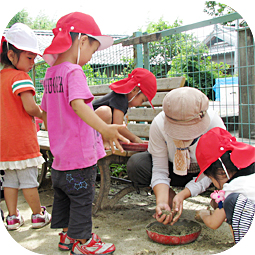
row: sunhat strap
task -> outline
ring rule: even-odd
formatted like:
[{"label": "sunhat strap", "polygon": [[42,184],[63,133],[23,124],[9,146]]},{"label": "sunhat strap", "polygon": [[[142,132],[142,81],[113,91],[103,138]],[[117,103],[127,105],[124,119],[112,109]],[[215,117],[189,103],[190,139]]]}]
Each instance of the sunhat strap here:
[{"label": "sunhat strap", "polygon": [[79,43],[81,35],[81,33],[79,33],[78,38],[78,53],[77,62],[77,66],[79,64],[80,54],[80,50]]},{"label": "sunhat strap", "polygon": [[220,157],[218,159],[221,163],[224,171],[225,171],[227,178],[230,179],[230,177],[229,176],[226,168]]},{"label": "sunhat strap", "polygon": [[139,90],[139,92],[132,97],[128,102],[129,103],[139,94],[141,93],[141,90]]}]

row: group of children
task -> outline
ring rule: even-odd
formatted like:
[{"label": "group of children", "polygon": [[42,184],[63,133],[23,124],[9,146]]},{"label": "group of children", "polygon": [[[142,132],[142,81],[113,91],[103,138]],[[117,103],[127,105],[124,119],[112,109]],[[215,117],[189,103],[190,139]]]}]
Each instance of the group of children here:
[{"label": "group of children", "polygon": [[[115,250],[114,244],[102,242],[99,236],[92,232],[92,206],[97,169],[96,165],[98,160],[105,156],[105,148],[110,147],[114,152],[114,144],[118,149],[123,150],[119,142],[143,142],[140,138],[131,133],[123,123],[123,118],[129,107],[141,106],[143,102],[149,101],[153,108],[151,101],[157,92],[157,85],[155,76],[147,70],[142,68],[135,68],[127,78],[109,85],[113,91],[100,100],[92,102],[94,98],[88,87],[85,75],[81,67],[86,64],[97,50],[103,50],[113,44],[113,39],[109,36],[103,35],[92,17],[79,12],[75,12],[64,16],[58,21],[54,31],[54,38],[50,46],[46,48],[42,56],[50,66],[47,70],[44,80],[44,94],[40,108],[34,101],[35,89],[32,81],[27,73],[32,69],[36,56],[40,54],[36,38],[32,30],[22,23],[15,23],[1,40],[1,63],[3,67],[0,74],[1,82],[1,148],[0,169],[5,172],[3,185],[5,200],[9,214],[6,218],[6,226],[8,230],[18,229],[25,221],[17,209],[18,190],[22,189],[24,196],[32,211],[31,223],[33,228],[40,228],[51,222],[51,228],[62,228],[60,235],[59,250],[70,250],[72,254],[112,254]],[[216,187],[224,190],[226,199],[222,208],[217,210],[211,215],[204,211],[200,212],[200,216],[209,227],[216,228],[227,218],[233,229],[236,242],[242,237],[237,230],[243,229],[244,235],[248,230],[249,226],[243,224],[243,218],[248,216],[250,225],[254,215],[255,202],[254,189],[251,185],[255,177],[254,170],[255,154],[254,147],[237,142],[228,132],[219,128],[214,128],[200,138],[197,150],[197,157],[201,172],[210,177]],[[38,166],[44,162],[38,144],[34,117],[42,119],[48,132],[51,146],[51,151],[54,156],[51,175],[54,192],[54,198],[52,216],[47,212],[46,207],[41,206],[37,188]],[[242,208],[249,212],[249,216],[243,213]]]}]

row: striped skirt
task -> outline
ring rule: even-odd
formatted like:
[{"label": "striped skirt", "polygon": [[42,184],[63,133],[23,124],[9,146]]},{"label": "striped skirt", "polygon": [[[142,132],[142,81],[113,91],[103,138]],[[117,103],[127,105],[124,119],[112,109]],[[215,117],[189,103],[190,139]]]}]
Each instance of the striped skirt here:
[{"label": "striped skirt", "polygon": [[[235,243],[238,243],[244,236],[248,231],[252,223],[254,217],[255,211],[255,204],[248,199],[244,196],[241,194],[233,193],[228,196],[224,202],[224,209],[226,213],[227,217],[227,221],[232,226],[234,237]],[[232,214],[231,220],[230,217],[229,216]],[[234,198],[235,201],[233,201]],[[232,201],[230,202],[231,199]]]}]

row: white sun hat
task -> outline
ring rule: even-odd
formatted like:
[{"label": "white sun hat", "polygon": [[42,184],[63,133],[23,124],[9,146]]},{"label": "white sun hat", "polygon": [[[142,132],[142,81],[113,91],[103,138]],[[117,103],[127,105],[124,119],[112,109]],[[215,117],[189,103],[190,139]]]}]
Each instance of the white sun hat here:
[{"label": "white sun hat", "polygon": [[9,43],[13,45],[15,47],[20,50],[28,51],[39,55],[42,56],[40,52],[39,47],[36,36],[32,29],[30,28],[26,25],[22,23],[16,23],[6,32],[5,36],[5,40]]}]

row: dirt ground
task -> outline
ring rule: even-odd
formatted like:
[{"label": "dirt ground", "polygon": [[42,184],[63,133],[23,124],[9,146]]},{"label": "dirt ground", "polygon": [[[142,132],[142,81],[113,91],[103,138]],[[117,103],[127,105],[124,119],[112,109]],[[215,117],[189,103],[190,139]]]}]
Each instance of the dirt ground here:
[{"label": "dirt ground", "polygon": [[[124,197],[115,205],[113,209],[98,211],[93,218],[93,232],[99,235],[104,242],[111,242],[115,244],[116,248],[115,255],[164,255],[168,254],[172,255],[195,254],[216,254],[227,250],[234,245],[233,239],[228,224],[224,223],[219,229],[215,230],[209,229],[201,222],[202,229],[201,233],[197,240],[189,244],[173,246],[156,243],[149,239],[145,229],[148,224],[155,221],[152,216],[155,210],[155,195],[149,195],[143,190],[139,195],[135,192],[129,194]],[[59,251],[57,247],[59,240],[59,234],[60,230],[51,229],[49,225],[41,229],[31,229],[31,212],[20,190],[19,195],[18,207],[25,220],[25,224],[19,229],[15,231],[6,232],[5,235],[10,234],[15,241],[25,248],[36,253],[48,255],[71,254],[68,252]],[[194,220],[195,210],[206,209],[210,201],[209,196],[210,192],[207,192],[197,197],[188,199],[184,203],[184,211],[181,217],[183,219]],[[39,189],[42,206],[46,205],[48,210],[51,214],[53,199],[53,191],[49,181]],[[114,183],[111,189],[113,193],[123,186]],[[6,217],[8,215],[4,200],[0,204]],[[100,187],[96,187],[97,193]]]}]

